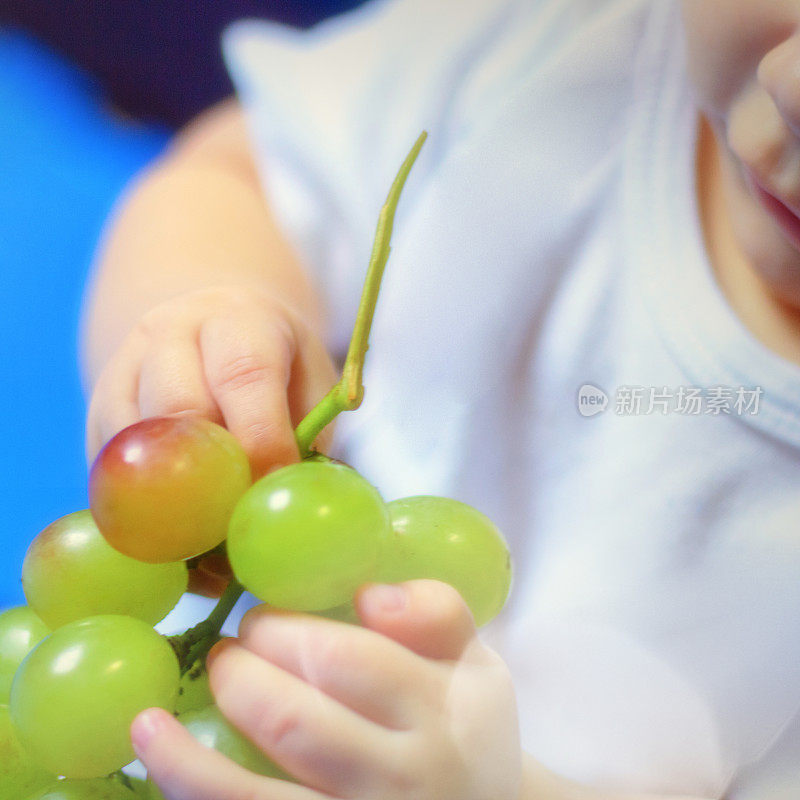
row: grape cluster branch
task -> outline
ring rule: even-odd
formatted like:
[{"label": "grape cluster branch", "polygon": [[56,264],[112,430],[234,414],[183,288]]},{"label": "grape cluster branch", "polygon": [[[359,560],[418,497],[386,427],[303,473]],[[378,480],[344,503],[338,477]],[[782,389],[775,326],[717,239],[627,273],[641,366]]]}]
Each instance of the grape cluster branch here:
[{"label": "grape cluster branch", "polygon": [[[375,238],[353,332],[340,379],[327,394],[301,421],[294,432],[302,459],[313,455],[313,444],[320,432],[342,411],[358,409],[364,396],[363,369],[370,332],[383,276],[391,249],[390,244],[395,214],[401,193],[410,172],[427,137],[427,132],[423,131],[407,156],[393,182],[379,216]],[[178,658],[182,676],[187,673],[199,659],[204,659],[211,648],[220,638],[220,630],[243,591],[243,586],[233,578],[209,617],[180,635],[170,637],[170,642]]]},{"label": "grape cluster branch", "polygon": [[180,635],[170,638],[170,643],[175,651],[180,665],[181,676],[187,673],[199,659],[204,659],[211,648],[220,638],[220,630],[243,592],[243,586],[234,579],[232,579],[209,616],[204,620]]},{"label": "grape cluster branch", "polygon": [[341,378],[328,393],[297,426],[295,434],[302,459],[311,454],[316,437],[342,411],[358,409],[362,401],[364,393],[362,377],[369,336],[381,283],[391,249],[390,244],[394,218],[400,195],[412,167],[427,137],[424,130],[415,143],[402,165],[391,187],[386,201],[381,210],[372,251],[355,324]]}]

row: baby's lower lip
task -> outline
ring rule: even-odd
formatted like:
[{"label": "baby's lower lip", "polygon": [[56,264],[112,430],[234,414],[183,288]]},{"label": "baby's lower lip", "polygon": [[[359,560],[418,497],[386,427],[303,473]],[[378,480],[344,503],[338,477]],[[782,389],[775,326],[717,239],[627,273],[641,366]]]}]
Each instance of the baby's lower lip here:
[{"label": "baby's lower lip", "polygon": [[768,192],[750,175],[750,180],[757,198],[776,221],[795,246],[800,250],[800,218],[793,211],[777,198]]}]

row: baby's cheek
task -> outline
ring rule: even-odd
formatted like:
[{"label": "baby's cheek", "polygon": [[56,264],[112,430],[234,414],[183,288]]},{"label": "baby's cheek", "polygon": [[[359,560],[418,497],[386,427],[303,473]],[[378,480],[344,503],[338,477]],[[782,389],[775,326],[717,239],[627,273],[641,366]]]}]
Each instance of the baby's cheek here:
[{"label": "baby's cheek", "polygon": [[781,116],[772,98],[759,86],[741,96],[733,106],[727,121],[727,145],[745,175],[749,172],[754,179],[772,194],[779,197],[784,203],[792,205],[800,202],[800,140],[793,133]]},{"label": "baby's cheek", "polygon": [[797,78],[800,73],[800,35],[794,35],[766,55],[759,65],[757,75],[760,86],[770,95],[783,118],[796,134],[800,133],[800,83]]},{"label": "baby's cheek", "polygon": [[736,99],[754,80],[760,63],[774,50],[780,49],[796,30],[800,20],[800,7],[795,0],[681,0],[682,14],[691,80],[698,106],[711,115],[726,113]]},{"label": "baby's cheek", "polygon": [[757,171],[759,175],[767,175],[776,169],[788,144],[788,131],[769,95],[762,90],[754,88],[739,97],[730,110],[727,120],[727,143],[734,155],[746,166]]}]

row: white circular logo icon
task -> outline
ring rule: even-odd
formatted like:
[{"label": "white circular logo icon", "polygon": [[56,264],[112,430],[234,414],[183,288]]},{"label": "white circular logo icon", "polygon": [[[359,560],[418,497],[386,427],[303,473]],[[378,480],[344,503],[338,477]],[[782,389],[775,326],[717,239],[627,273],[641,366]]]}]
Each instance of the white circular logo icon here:
[{"label": "white circular logo icon", "polygon": [[579,388],[577,396],[577,407],[580,414],[585,417],[592,417],[606,410],[609,402],[609,397],[603,390],[592,384],[584,384]]}]

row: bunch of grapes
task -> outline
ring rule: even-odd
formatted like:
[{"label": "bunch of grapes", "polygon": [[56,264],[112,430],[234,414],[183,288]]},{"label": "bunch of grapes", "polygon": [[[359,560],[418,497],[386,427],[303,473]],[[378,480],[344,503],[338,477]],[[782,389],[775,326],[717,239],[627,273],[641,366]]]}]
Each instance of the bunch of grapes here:
[{"label": "bunch of grapes", "polygon": [[[0,613],[0,798],[19,800],[157,800],[161,796],[156,786],[130,777],[122,769],[135,759],[128,730],[136,714],[155,705],[173,712],[195,738],[256,773],[291,780],[228,723],[215,706],[205,670],[205,657],[244,588],[271,607],[318,614],[358,624],[352,598],[362,584],[428,578],[447,581],[461,593],[480,626],[500,612],[510,588],[511,566],[504,538],[486,516],[461,502],[441,497],[410,497],[387,503],[367,480],[350,467],[313,451],[315,437],[340,411],[357,407],[363,394],[360,375],[380,278],[387,257],[392,218],[401,187],[425,137],[421,136],[402,168],[382,213],[361,309],[342,378],[295,431],[303,460],[252,482],[247,455],[226,429],[200,418],[183,416],[146,419],[120,432],[100,451],[89,476],[90,507],[54,521],[32,541],[24,561],[22,579],[28,605]],[[211,555],[228,563],[233,577],[210,617],[182,635],[167,638],[153,630],[187,591],[190,569]]]}]

